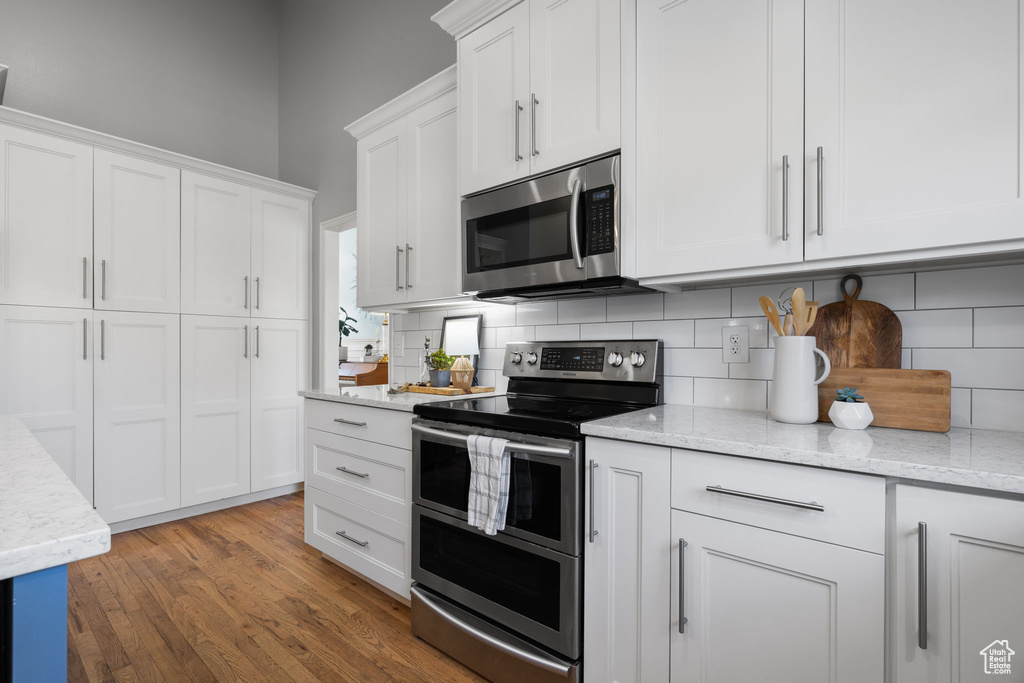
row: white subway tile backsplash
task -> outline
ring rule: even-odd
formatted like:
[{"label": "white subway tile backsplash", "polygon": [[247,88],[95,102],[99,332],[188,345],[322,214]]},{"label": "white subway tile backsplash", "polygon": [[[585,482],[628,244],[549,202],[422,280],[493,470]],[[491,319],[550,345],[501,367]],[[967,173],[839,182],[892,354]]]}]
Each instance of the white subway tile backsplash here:
[{"label": "white subway tile backsplash", "polygon": [[971,427],[971,397],[972,389],[956,388],[951,390],[951,414],[950,419],[952,427]]},{"label": "white subway tile backsplash", "polygon": [[677,319],[715,317],[728,317],[731,313],[731,289],[717,289],[695,290],[678,293],[672,293],[666,294],[664,299],[665,319]]},{"label": "white subway tile backsplash", "polygon": [[808,280],[804,281],[796,281],[785,283],[774,283],[732,288],[732,307],[731,316],[736,317],[763,315],[759,301],[759,296],[767,296],[778,305],[777,301],[784,292],[791,288],[802,287],[805,291],[805,295],[809,296],[813,290],[813,281]]},{"label": "white subway tile backsplash", "polygon": [[917,273],[916,309],[1006,306],[1024,306],[1024,264],[1007,266],[926,272]]},{"label": "white subway tile backsplash", "polygon": [[694,320],[666,320],[664,321],[650,321],[634,322],[633,327],[634,339],[662,339],[666,348],[692,348],[694,344]]},{"label": "white subway tile backsplash", "polygon": [[972,392],[972,426],[981,429],[1021,430],[1021,422],[1024,415],[1024,391],[1006,391],[975,389]]},{"label": "white subway tile backsplash", "polygon": [[747,326],[749,335],[751,348],[768,348],[768,329],[770,325],[763,316],[759,317],[744,318],[708,319],[695,321],[695,335],[694,346],[700,348],[722,348],[722,328],[729,326]]},{"label": "white subway tile backsplash", "polygon": [[750,349],[750,363],[736,363],[728,364],[729,378],[744,379],[750,379],[771,380],[774,366],[774,349]]},{"label": "white subway tile backsplash", "polygon": [[436,329],[440,330],[444,319],[448,314],[448,310],[432,310],[420,312],[420,329]]},{"label": "white subway tile backsplash", "polygon": [[974,310],[974,347],[1024,347],[1024,307],[1003,307],[1001,308],[979,308]]},{"label": "white subway tile backsplash", "polygon": [[666,349],[664,373],[667,376],[680,376],[728,378],[728,365],[722,362],[722,353],[720,349]]},{"label": "white subway tile backsplash", "polygon": [[901,369],[913,369],[912,360],[912,349],[904,348],[901,354]]},{"label": "white subway tile backsplash", "polygon": [[580,323],[605,322],[607,313],[606,299],[602,298],[594,299],[578,299],[558,302],[558,323]]},{"label": "white subway tile backsplash", "polygon": [[902,311],[897,313],[902,325],[903,346],[914,348],[936,348],[971,347],[973,335],[972,330],[972,309],[954,309],[948,310]]},{"label": "white subway tile backsplash", "polygon": [[494,370],[481,368],[477,370],[477,382],[479,386],[495,386],[496,378],[499,372]]},{"label": "white subway tile backsplash", "polygon": [[664,397],[664,402],[669,404],[684,405],[693,405],[693,393],[694,379],[691,377],[665,377],[663,381]]},{"label": "white subway tile backsplash", "polygon": [[489,327],[493,327],[512,326],[516,324],[516,307],[513,305],[493,304],[487,305],[480,310],[483,316],[483,325]]},{"label": "white subway tile backsplash", "polygon": [[417,330],[421,329],[420,320],[420,314],[416,313],[410,313],[408,314],[400,314],[393,316],[389,322],[396,325],[396,330]]},{"label": "white subway tile backsplash", "polygon": [[694,378],[694,405],[745,410],[763,411],[767,410],[767,382],[758,380],[720,379]]},{"label": "white subway tile backsplash", "polygon": [[512,327],[496,328],[495,348],[503,349],[508,342],[515,341],[533,341],[535,338],[535,328],[532,326]]},{"label": "white subway tile backsplash", "polygon": [[493,370],[502,371],[504,360],[504,348],[500,349],[481,349],[481,353],[479,357],[478,365],[480,369]]},{"label": "white subway tile backsplash", "polygon": [[497,328],[489,327],[481,327],[480,344],[481,348],[497,348],[496,335]]},{"label": "white subway tile backsplash", "polygon": [[913,355],[914,369],[942,369],[951,371],[952,386],[987,389],[1019,389],[1024,387],[1024,349],[915,349]]},{"label": "white subway tile backsplash", "polygon": [[521,325],[547,325],[557,323],[558,319],[557,302],[552,301],[550,302],[533,302],[521,303],[516,305],[516,324]]},{"label": "white subway tile backsplash", "polygon": [[[913,272],[905,274],[873,276],[862,276],[863,288],[857,299],[880,303],[895,311],[902,310],[913,310],[915,302],[915,285]],[[844,300],[839,287],[841,278],[814,281],[813,298],[808,291],[808,298],[819,302],[820,306]],[[853,282],[847,284],[848,291],[852,294],[855,289]]]},{"label": "white subway tile backsplash", "polygon": [[660,320],[664,318],[664,294],[659,293],[631,295],[612,297],[607,300],[607,321],[629,321]]},{"label": "white subway tile backsplash", "polygon": [[580,325],[580,340],[627,339],[634,339],[632,322],[611,322],[609,323],[589,323]]},{"label": "white subway tile backsplash", "polygon": [[539,325],[535,327],[536,341],[575,341],[580,339],[580,324],[564,324],[562,325]]}]

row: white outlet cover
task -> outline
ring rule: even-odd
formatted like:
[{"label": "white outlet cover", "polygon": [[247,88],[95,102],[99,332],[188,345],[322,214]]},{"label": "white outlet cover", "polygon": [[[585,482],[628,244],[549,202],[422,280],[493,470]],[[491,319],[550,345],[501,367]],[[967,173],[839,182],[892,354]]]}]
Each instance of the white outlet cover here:
[{"label": "white outlet cover", "polygon": [[749,326],[744,325],[724,326],[722,330],[722,341],[723,363],[750,363],[750,358],[749,348],[750,344],[750,335]]}]

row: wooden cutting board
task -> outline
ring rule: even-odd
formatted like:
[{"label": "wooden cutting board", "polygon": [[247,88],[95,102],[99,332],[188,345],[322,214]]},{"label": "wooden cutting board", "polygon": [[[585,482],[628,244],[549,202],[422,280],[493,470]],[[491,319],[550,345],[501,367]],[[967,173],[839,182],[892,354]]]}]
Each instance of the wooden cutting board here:
[{"label": "wooden cutting board", "polygon": [[909,370],[866,368],[832,368],[831,374],[818,386],[819,422],[831,422],[827,414],[838,390],[847,387],[855,387],[871,408],[874,418],[870,426],[941,432],[947,432],[950,428],[950,398],[951,376],[947,370]]},{"label": "wooden cutting board", "polygon": [[412,384],[405,384],[396,391],[404,392],[430,394],[452,396],[458,396],[482,393],[491,393],[495,391],[495,387],[485,387],[479,386],[471,387],[469,391],[465,391],[452,386],[446,387],[420,386]]},{"label": "wooden cutting board", "polygon": [[[858,300],[862,285],[862,279],[856,275],[846,275],[839,286],[845,300],[820,307],[815,322],[806,334],[817,338],[817,347],[826,354],[834,368],[880,368],[901,369],[902,335],[902,326],[898,317],[887,307],[879,303]],[[852,294],[848,293],[846,286],[851,279],[855,282],[856,288]]]}]

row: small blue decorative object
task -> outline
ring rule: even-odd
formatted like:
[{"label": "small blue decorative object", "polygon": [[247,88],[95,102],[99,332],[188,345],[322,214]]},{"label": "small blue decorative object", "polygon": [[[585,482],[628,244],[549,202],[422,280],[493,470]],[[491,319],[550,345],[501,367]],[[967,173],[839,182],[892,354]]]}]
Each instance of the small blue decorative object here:
[{"label": "small blue decorative object", "polygon": [[859,403],[865,398],[857,393],[857,388],[844,387],[842,390],[837,389],[835,400],[836,402]]}]

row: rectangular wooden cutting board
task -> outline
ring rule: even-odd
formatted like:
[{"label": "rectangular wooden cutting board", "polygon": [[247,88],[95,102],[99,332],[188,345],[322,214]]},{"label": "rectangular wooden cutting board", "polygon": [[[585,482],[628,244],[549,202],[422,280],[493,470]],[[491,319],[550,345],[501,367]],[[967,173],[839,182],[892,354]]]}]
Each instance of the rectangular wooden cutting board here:
[{"label": "rectangular wooden cutting board", "polygon": [[828,413],[838,389],[854,386],[870,406],[874,419],[870,426],[939,432],[947,432],[950,428],[950,400],[951,378],[949,371],[939,370],[915,370],[864,368],[832,368],[829,377],[818,387],[819,411],[819,421],[831,422]]},{"label": "rectangular wooden cutting board", "polygon": [[438,395],[455,396],[483,393],[491,393],[495,391],[495,387],[483,387],[479,386],[471,387],[469,391],[465,391],[451,386],[445,387],[420,386],[412,384],[405,384],[397,390],[400,392],[404,392],[430,394]]}]

